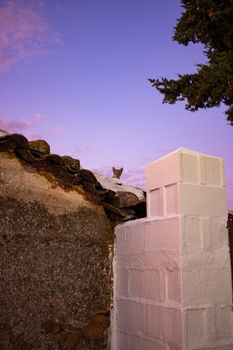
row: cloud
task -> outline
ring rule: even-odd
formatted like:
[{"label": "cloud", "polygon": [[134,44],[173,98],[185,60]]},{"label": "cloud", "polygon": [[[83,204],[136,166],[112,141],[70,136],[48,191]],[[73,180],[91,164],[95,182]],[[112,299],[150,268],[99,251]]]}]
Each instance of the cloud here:
[{"label": "cloud", "polygon": [[48,143],[50,139],[56,138],[61,135],[63,131],[60,127],[56,126],[51,126],[47,119],[43,114],[39,113],[35,113],[31,118],[25,118],[13,119],[0,116],[0,130],[4,130],[10,133],[18,133],[22,134],[29,140],[44,139],[48,141]]},{"label": "cloud", "polygon": [[54,136],[58,136],[61,135],[62,131],[63,130],[59,127],[52,127],[50,130],[50,134]]},{"label": "cloud", "polygon": [[0,128],[12,133],[18,133],[26,131],[32,127],[36,126],[43,118],[43,116],[39,114],[35,114],[31,119],[21,119],[15,120],[2,117],[0,117]]},{"label": "cloud", "polygon": [[[32,3],[13,0],[11,1],[6,1],[0,8],[0,70],[4,70],[16,63],[21,61],[30,60],[32,57],[47,53],[50,45],[59,42],[59,35],[55,33],[40,13],[34,8],[32,6]],[[37,4],[37,2],[33,3],[33,4]]]}]

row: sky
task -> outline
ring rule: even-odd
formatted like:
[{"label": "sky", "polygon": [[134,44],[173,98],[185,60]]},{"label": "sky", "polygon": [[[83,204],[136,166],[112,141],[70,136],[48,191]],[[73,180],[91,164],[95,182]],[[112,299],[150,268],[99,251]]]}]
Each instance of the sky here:
[{"label": "sky", "polygon": [[228,196],[228,207],[233,210],[233,164],[232,160],[233,140],[233,127],[228,125],[224,112],[224,107],[198,111],[194,113],[185,110],[183,101],[174,105],[162,104],[162,95],[150,86],[147,78],[176,78],[178,73],[188,73],[195,72],[197,63],[204,63],[206,59],[201,45],[183,46],[172,40],[174,28],[182,10],[180,0],[0,0],[0,129],[24,134],[29,140],[44,139],[49,142],[52,153],[71,156],[80,159],[82,167],[111,176],[111,166],[124,167],[122,179],[126,183],[141,187],[145,186],[144,167],[148,162],[157,159],[178,148],[184,147],[224,159]]}]

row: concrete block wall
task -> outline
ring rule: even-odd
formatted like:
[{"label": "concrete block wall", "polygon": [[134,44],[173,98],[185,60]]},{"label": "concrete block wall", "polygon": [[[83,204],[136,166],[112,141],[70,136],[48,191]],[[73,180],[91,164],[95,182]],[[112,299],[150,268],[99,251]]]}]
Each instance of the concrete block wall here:
[{"label": "concrete block wall", "polygon": [[114,309],[112,323],[112,350],[205,350],[209,349],[222,350],[233,350],[233,323],[231,307],[232,298],[230,261],[226,221],[227,217],[226,192],[222,159],[184,149],[180,149],[146,166],[148,218],[129,222],[116,228],[116,239],[114,269]]}]

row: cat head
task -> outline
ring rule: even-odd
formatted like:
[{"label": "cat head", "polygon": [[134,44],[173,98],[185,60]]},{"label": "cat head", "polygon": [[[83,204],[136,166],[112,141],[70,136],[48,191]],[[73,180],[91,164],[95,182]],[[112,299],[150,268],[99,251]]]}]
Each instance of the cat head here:
[{"label": "cat head", "polygon": [[123,171],[123,167],[119,169],[117,169],[114,167],[112,167],[113,175],[112,177],[115,178],[120,179],[121,176]]}]

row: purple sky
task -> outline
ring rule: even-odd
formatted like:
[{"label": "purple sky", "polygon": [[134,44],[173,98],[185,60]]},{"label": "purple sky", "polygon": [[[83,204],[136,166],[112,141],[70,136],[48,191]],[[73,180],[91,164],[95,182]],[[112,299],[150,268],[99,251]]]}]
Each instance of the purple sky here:
[{"label": "purple sky", "polygon": [[232,136],[233,128],[227,124],[223,113],[224,107],[193,113],[185,111],[183,102],[172,105],[162,105],[162,97],[156,90],[151,88],[146,79],[163,76],[175,78],[177,73],[189,73],[195,71],[195,64],[205,61],[201,46],[195,45],[184,47],[171,40],[173,29],[181,12],[180,0],[174,0],[28,0],[0,1],[0,128],[25,134],[29,139],[44,138],[50,143],[52,152],[71,155],[80,159],[82,166],[106,174],[110,174],[112,165],[124,167],[124,178],[128,183],[143,186],[144,178],[143,168],[145,164],[179,147],[184,147],[224,158],[228,190],[229,208],[233,210],[233,164],[232,160],[233,140]]}]

